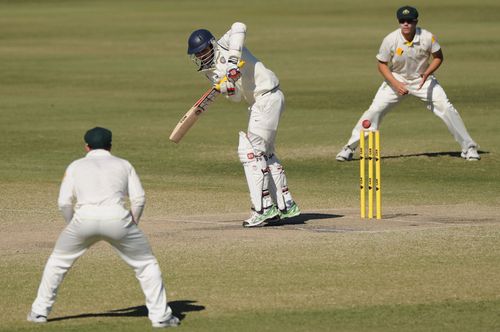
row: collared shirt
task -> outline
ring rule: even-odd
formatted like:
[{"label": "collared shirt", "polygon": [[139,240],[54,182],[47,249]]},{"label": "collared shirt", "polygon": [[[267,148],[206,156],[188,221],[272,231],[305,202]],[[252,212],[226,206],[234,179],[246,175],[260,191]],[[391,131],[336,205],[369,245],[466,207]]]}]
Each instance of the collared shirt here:
[{"label": "collared shirt", "polygon": [[215,62],[215,69],[206,72],[206,76],[214,83],[225,76],[229,57],[237,53],[235,50],[240,50],[241,60],[245,61],[245,65],[241,70],[242,76],[236,83],[236,95],[228,98],[234,101],[240,101],[242,95],[249,104],[253,104],[258,97],[265,93],[274,89],[279,86],[279,78],[270,70],[243,45],[246,33],[246,25],[236,22],[217,42],[217,49]]},{"label": "collared shirt", "polygon": [[[132,165],[126,160],[113,156],[109,151],[101,149],[98,149],[89,151],[86,156],[73,162],[67,167],[65,175],[61,185],[58,201],[58,204],[61,209],[72,205],[76,198],[75,210],[77,214],[79,210],[90,210],[96,207],[106,207],[111,217],[114,212],[121,213],[128,210],[124,209],[126,198],[130,199],[131,210],[139,211],[139,217],[145,202],[145,194],[138,176]],[[100,217],[107,217],[100,212]]]},{"label": "collared shirt", "polygon": [[424,29],[417,28],[416,33],[412,41],[408,42],[404,37],[400,29],[395,30],[386,36],[383,41],[376,57],[379,61],[387,62],[392,72],[399,74],[408,80],[415,79],[425,72],[429,65],[431,54],[439,51],[441,47],[432,33]]}]

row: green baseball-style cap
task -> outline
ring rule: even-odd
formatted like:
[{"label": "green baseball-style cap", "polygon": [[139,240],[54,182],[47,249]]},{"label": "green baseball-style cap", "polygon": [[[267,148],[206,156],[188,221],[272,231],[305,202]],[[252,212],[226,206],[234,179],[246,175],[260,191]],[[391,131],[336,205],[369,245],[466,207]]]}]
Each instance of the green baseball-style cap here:
[{"label": "green baseball-style cap", "polygon": [[417,20],[419,15],[417,9],[413,7],[409,6],[403,6],[397,10],[397,19],[400,20],[404,19],[413,20]]},{"label": "green baseball-style cap", "polygon": [[105,128],[99,127],[95,127],[95,128],[88,130],[84,136],[84,140],[91,149],[108,149],[111,147],[112,137],[112,132]]}]

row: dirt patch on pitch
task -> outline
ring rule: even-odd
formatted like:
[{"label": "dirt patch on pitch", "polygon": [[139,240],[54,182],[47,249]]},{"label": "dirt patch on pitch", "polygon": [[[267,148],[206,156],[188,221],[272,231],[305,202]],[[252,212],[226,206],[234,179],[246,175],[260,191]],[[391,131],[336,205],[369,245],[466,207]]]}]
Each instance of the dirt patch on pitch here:
[{"label": "dirt patch on pitch", "polygon": [[[196,244],[205,240],[230,239],[234,241],[250,241],[254,239],[262,240],[268,238],[299,239],[306,234],[323,234],[323,236],[333,236],[337,233],[375,233],[420,231],[443,228],[489,226],[500,226],[500,207],[472,205],[463,205],[410,206],[385,209],[382,220],[368,219],[360,219],[358,209],[334,209],[306,210],[299,216],[282,221],[273,222],[254,229],[246,229],[242,227],[242,220],[247,217],[246,213],[192,215],[180,218],[171,218],[156,215],[142,220],[140,225],[152,243],[174,243],[178,245]],[[59,234],[65,226],[61,218],[54,213],[32,215],[32,211],[16,210],[1,214],[0,229],[3,239],[0,244],[0,252],[1,256],[35,250],[51,250]]]},{"label": "dirt patch on pitch", "polygon": [[[388,231],[400,229],[412,229],[416,227],[426,228],[433,227],[460,225],[470,226],[488,223],[500,223],[500,208],[471,205],[438,205],[434,206],[414,206],[400,207],[386,210],[381,220],[371,219],[360,219],[358,210],[352,209],[325,209],[310,211],[303,211],[301,215],[287,220],[268,223],[259,229],[314,230],[329,227],[333,230],[358,231],[370,231],[375,230]],[[152,223],[165,222],[185,223],[190,228],[202,229],[227,228],[241,228],[241,221],[248,216],[244,214],[227,214],[223,215],[209,214],[207,215],[197,215],[173,219],[157,217],[149,219]]]},{"label": "dirt patch on pitch", "polygon": [[242,228],[242,220],[248,215],[244,214],[230,214],[220,215],[214,214],[190,216],[183,218],[165,218],[157,217],[146,221],[143,227],[150,237],[152,243],[162,242],[169,236],[173,241],[202,242],[208,238],[213,241],[227,241],[229,237],[235,242],[240,241],[285,240],[298,241],[305,238],[318,236],[322,238],[349,233],[375,233],[408,232],[483,226],[500,226],[500,208],[471,205],[451,205],[449,206],[420,206],[400,207],[386,210],[382,220],[360,219],[358,209],[331,209],[304,211],[300,216],[282,221],[270,223],[262,227],[248,229]]}]

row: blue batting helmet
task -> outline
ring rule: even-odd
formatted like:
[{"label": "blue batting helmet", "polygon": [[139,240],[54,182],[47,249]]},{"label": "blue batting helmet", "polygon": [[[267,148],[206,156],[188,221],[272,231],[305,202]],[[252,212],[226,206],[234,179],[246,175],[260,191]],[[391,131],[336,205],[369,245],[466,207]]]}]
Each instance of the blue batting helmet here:
[{"label": "blue batting helmet", "polygon": [[188,40],[188,48],[187,52],[190,56],[192,60],[198,68],[199,71],[211,69],[213,67],[214,63],[216,48],[216,42],[215,38],[212,33],[204,29],[200,29],[193,32],[190,36]]},{"label": "blue batting helmet", "polygon": [[198,53],[202,51],[211,45],[215,38],[210,31],[204,29],[200,29],[193,32],[190,36],[188,40],[188,48],[187,53],[191,55],[192,54]]}]

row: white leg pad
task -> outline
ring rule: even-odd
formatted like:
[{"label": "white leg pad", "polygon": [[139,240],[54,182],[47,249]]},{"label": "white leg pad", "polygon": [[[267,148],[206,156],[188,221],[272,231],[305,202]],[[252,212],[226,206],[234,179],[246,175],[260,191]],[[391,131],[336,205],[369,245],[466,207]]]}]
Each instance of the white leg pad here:
[{"label": "white leg pad", "polygon": [[260,211],[272,205],[272,201],[269,195],[268,184],[269,186],[269,171],[264,154],[258,154],[251,143],[247,136],[244,132],[239,132],[239,139],[238,152],[239,158],[244,168],[251,199],[253,206],[256,211]]},{"label": "white leg pad", "polygon": [[286,177],[285,172],[277,156],[273,154],[267,161],[271,176],[272,180],[269,186],[270,194],[273,198],[273,200],[277,203],[279,210],[285,210],[293,205],[293,199],[288,189],[287,181]]}]

